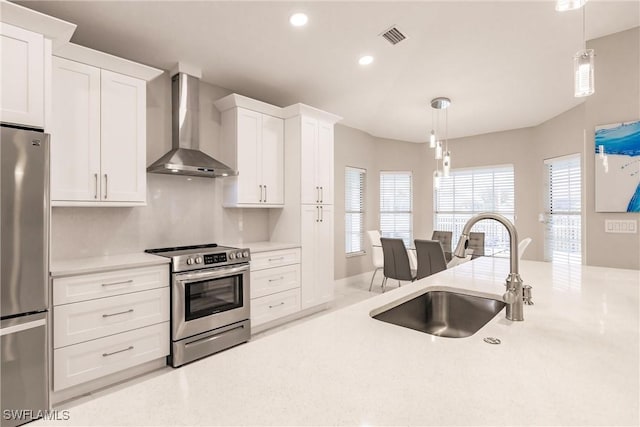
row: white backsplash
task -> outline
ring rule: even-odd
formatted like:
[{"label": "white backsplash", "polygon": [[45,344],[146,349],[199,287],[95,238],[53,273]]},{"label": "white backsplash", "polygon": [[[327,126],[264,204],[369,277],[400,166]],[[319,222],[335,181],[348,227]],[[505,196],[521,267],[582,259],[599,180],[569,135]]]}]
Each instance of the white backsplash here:
[{"label": "white backsplash", "polygon": [[207,243],[235,243],[269,240],[268,209],[226,209],[222,207],[222,178],[215,179],[153,174],[147,174],[147,207],[120,208],[57,207],[52,209],[51,254],[53,260],[139,252],[150,248]]}]

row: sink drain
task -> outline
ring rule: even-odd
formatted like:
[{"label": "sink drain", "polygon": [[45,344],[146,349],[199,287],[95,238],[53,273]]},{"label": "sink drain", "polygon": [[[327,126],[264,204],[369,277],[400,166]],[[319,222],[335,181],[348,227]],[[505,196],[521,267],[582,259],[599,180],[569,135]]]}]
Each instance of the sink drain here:
[{"label": "sink drain", "polygon": [[497,338],[493,337],[487,337],[482,340],[487,343],[496,345],[501,344],[501,340]]}]

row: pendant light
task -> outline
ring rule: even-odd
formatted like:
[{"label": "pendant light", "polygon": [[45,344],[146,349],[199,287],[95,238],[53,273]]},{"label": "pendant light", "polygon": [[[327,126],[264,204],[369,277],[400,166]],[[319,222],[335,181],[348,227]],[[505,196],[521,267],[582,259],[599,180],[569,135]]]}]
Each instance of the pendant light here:
[{"label": "pendant light", "polygon": [[556,10],[560,12],[582,8],[582,41],[583,49],[579,50],[574,56],[573,60],[574,66],[574,97],[583,97],[592,95],[595,91],[594,66],[594,49],[586,49],[586,39],[585,35],[586,19],[586,0],[556,0]]},{"label": "pendant light", "polygon": [[[431,100],[432,114],[432,130],[430,134],[430,148],[434,148],[434,158],[436,161],[436,169],[433,175],[433,183],[434,189],[439,189],[441,178],[449,176],[451,164],[451,154],[448,148],[448,113],[447,109],[451,103],[451,99],[444,97],[438,97]],[[440,130],[441,120],[441,114],[444,114],[445,122],[444,132]],[[440,161],[442,161],[442,172],[440,169]]]}]

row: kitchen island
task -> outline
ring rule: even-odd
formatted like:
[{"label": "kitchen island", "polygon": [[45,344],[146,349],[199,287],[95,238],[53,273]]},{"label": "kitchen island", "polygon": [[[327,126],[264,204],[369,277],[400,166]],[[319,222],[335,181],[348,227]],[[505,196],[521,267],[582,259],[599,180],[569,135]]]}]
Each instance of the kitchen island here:
[{"label": "kitchen island", "polygon": [[[521,276],[533,289],[534,306],[524,306],[524,322],[507,321],[503,310],[474,335],[466,338],[441,338],[376,320],[369,313],[427,290],[446,290],[498,299],[504,292],[504,279],[508,271],[508,259],[483,257],[370,299],[173,370],[166,369],[69,405],[69,420],[56,422],[40,420],[33,425],[464,425],[639,425],[639,309],[640,275],[639,271],[521,261]],[[500,338],[501,345],[485,344],[484,337]]]}]

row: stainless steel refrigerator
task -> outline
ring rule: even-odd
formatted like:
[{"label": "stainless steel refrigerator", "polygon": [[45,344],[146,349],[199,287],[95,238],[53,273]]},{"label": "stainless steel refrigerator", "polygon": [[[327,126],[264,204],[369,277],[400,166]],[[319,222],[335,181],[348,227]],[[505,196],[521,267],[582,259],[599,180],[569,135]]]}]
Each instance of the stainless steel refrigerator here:
[{"label": "stainless steel refrigerator", "polygon": [[2,410],[0,421],[2,427],[16,426],[30,421],[49,408],[48,393],[47,362],[48,256],[49,200],[49,135],[37,131],[13,128],[2,125],[0,139],[0,344],[1,369],[0,374],[1,392],[0,399]]}]

